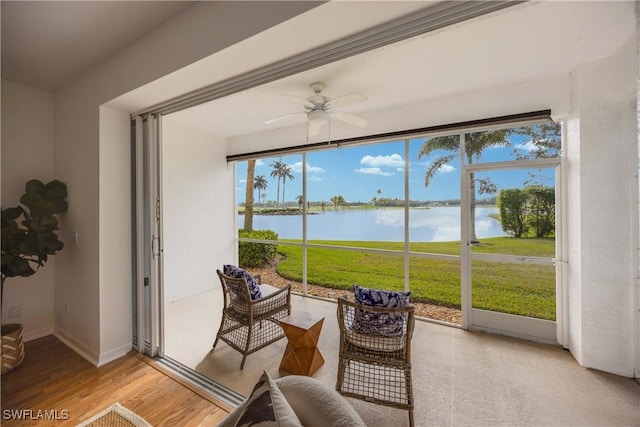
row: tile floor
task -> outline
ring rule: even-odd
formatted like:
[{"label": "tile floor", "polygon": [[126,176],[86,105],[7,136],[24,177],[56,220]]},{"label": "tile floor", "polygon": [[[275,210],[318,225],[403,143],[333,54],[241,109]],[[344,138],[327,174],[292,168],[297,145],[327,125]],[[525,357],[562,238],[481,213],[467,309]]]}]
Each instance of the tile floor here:
[{"label": "tile floor", "polygon": [[[569,352],[557,347],[417,321],[413,339],[413,385],[416,402],[415,419],[417,426],[499,426],[564,426],[587,425],[595,426],[640,425],[640,385],[634,380],[580,367]],[[219,289],[167,305],[165,317],[165,354],[244,395],[248,394],[264,369],[274,378],[281,376],[278,369],[286,344],[286,338],[249,356],[243,370],[239,370],[241,355],[221,342],[214,352],[210,352],[221,317],[221,293]],[[295,295],[291,300],[294,308],[317,313],[326,317],[318,345],[326,362],[313,376],[331,387],[335,387],[339,341],[335,303]],[[370,427],[408,426],[407,412],[348,399]]]}]

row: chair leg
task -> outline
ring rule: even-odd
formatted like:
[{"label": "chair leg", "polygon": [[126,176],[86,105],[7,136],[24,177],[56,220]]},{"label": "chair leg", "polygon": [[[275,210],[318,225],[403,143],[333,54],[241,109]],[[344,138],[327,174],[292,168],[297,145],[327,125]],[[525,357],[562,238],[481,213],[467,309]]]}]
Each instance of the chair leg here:
[{"label": "chair leg", "polygon": [[336,391],[341,392],[342,390],[343,383],[346,366],[348,362],[343,359],[344,358],[339,358],[338,368],[338,372],[336,386]]},{"label": "chair leg", "polygon": [[247,357],[246,354],[244,354],[241,362],[240,369],[242,370],[243,368]]},{"label": "chair leg", "polygon": [[240,368],[242,370],[244,366],[245,362],[249,349],[251,341],[252,335],[252,331],[253,325],[249,325],[247,335],[246,341],[245,348],[243,352],[243,357]]},{"label": "chair leg", "polygon": [[411,409],[408,411],[409,419],[409,425],[410,427],[414,427],[414,413],[413,409]]},{"label": "chair leg", "polygon": [[226,314],[223,310],[223,313],[219,329],[216,335],[216,337],[212,347],[212,351],[214,350],[219,340],[219,338],[223,330],[226,318]]}]

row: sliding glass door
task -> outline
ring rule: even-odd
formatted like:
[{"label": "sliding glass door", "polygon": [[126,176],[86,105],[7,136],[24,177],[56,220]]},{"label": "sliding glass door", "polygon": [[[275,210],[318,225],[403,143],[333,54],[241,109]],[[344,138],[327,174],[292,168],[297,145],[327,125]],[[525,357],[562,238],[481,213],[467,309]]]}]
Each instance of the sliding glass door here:
[{"label": "sliding glass door", "polygon": [[134,333],[139,351],[154,356],[162,353],[162,313],[159,307],[162,291],[161,204],[161,160],[160,115],[137,116],[134,121],[135,177],[135,194],[134,215],[135,268],[136,272],[134,286],[135,295],[136,329]]}]

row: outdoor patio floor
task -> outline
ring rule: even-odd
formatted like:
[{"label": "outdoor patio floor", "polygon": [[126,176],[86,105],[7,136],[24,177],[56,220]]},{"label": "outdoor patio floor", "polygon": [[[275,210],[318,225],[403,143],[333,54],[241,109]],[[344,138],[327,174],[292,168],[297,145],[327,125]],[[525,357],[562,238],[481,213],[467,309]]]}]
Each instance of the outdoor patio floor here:
[{"label": "outdoor patio floor", "polygon": [[[518,425],[546,426],[589,425],[595,426],[640,425],[640,385],[634,380],[580,367],[569,352],[557,346],[544,345],[511,338],[453,328],[423,321],[417,321],[412,344],[413,384],[415,399],[415,420],[417,426]],[[274,378],[281,377],[278,369],[286,344],[286,338],[249,356],[244,368],[240,370],[241,355],[222,342],[212,353],[211,348],[221,317],[221,289],[167,304],[165,314],[166,355],[244,395],[248,394],[264,369]],[[335,302],[293,295],[292,309],[312,312],[326,317],[318,344],[326,363],[314,374],[315,378],[335,388],[339,342]],[[406,412],[352,399],[348,399],[369,427],[408,426]]]}]

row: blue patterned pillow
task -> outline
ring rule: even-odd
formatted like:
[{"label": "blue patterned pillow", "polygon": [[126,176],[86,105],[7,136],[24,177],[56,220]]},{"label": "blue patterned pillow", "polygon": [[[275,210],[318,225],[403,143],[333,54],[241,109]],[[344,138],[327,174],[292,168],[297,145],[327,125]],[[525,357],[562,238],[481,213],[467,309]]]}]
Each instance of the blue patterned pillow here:
[{"label": "blue patterned pillow", "polygon": [[261,298],[262,296],[259,284],[248,272],[239,267],[227,264],[223,266],[223,273],[228,276],[236,278],[243,278],[247,281],[252,301]]},{"label": "blue patterned pillow", "polygon": [[[371,335],[378,335],[391,337],[401,335],[403,331],[405,316],[400,313],[373,313],[362,310],[356,310],[352,327],[355,332]],[[358,285],[354,285],[354,293],[356,302],[363,305],[388,308],[405,307],[409,305],[409,300],[410,292],[402,292],[374,289],[362,287]]]}]

